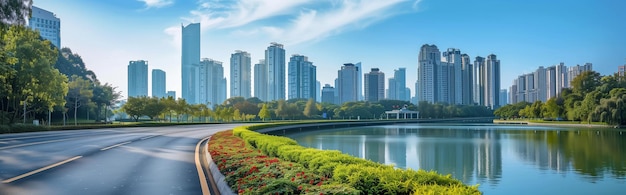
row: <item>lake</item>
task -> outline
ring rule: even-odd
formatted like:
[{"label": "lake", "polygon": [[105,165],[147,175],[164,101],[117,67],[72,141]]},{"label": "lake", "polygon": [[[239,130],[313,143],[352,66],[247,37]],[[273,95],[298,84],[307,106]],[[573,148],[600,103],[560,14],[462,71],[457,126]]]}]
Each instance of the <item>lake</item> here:
[{"label": "lake", "polygon": [[626,130],[604,129],[521,126],[485,124],[408,124],[362,127],[355,127],[293,133],[285,135],[295,140],[302,146],[328,150],[338,150],[354,156],[386,164],[392,164],[400,168],[434,170],[442,174],[449,174],[469,185],[480,184],[479,189],[486,194],[624,194],[626,189]]}]

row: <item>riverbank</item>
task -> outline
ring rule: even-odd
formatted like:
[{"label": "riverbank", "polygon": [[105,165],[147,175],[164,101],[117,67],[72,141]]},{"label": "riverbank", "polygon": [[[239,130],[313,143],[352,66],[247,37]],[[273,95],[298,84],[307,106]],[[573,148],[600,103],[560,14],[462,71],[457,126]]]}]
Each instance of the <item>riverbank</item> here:
[{"label": "riverbank", "polygon": [[604,124],[592,124],[576,123],[572,121],[543,121],[521,120],[498,120],[494,119],[493,122],[495,124],[517,125],[539,126],[565,127],[572,127],[593,128],[614,128],[613,126]]}]

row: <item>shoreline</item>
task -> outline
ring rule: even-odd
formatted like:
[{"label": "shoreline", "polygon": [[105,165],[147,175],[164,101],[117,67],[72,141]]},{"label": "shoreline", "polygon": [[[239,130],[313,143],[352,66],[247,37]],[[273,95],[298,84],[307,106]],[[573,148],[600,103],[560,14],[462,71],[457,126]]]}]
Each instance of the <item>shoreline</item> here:
[{"label": "shoreline", "polygon": [[498,120],[493,120],[493,124],[499,124],[514,125],[518,125],[539,126],[545,126],[566,127],[573,127],[594,128],[613,128],[615,127],[610,125],[590,124],[582,124],[562,123],[555,123],[549,122],[543,123],[539,123],[527,121],[518,121]]}]

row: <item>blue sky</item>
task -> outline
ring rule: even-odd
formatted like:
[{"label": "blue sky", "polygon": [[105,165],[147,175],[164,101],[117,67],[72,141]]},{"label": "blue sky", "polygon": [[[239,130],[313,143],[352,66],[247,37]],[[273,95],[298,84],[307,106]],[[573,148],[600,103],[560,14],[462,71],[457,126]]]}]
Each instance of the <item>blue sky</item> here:
[{"label": "blue sky", "polygon": [[617,66],[626,64],[626,1],[616,0],[554,0],[550,1],[534,0],[482,0],[478,1],[456,0],[293,0],[286,1],[270,0],[202,0],[193,1],[173,0],[118,0],[96,1],[70,0],[35,0],[34,5],[53,12],[61,19],[61,44],[82,56],[89,69],[93,70],[101,81],[113,84],[126,95],[127,87],[126,69],[129,60],[148,60],[150,69],[163,69],[167,74],[167,89],[176,91],[180,97],[180,41],[181,23],[202,22],[201,56],[224,62],[225,75],[228,75],[230,54],[237,50],[250,52],[253,64],[263,57],[265,48],[272,42],[284,43],[288,57],[294,54],[306,55],[318,68],[318,79],[323,84],[332,84],[342,64],[348,62],[362,62],[365,73],[371,68],[379,68],[390,78],[393,74],[393,70],[402,67],[407,67],[407,83],[413,94],[417,71],[417,60],[419,49],[423,44],[436,44],[441,51],[451,48],[458,48],[472,58],[479,55],[484,57],[494,52],[501,61],[501,88],[508,88],[517,75],[534,71],[539,66],[549,66],[563,62],[568,66],[590,62],[594,64],[594,69],[602,74],[611,74],[617,70]]}]

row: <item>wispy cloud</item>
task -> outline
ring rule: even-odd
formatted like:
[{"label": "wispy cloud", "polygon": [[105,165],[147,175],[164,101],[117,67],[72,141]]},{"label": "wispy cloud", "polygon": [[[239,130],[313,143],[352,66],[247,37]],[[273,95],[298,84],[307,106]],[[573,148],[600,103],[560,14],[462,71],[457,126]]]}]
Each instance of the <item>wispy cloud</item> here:
[{"label": "wispy cloud", "polygon": [[[249,36],[263,34],[270,39],[290,45],[311,41],[315,41],[350,30],[364,28],[374,23],[395,15],[410,12],[416,10],[420,0],[327,0],[323,1],[317,0],[292,0],[286,1],[264,0],[243,0],[231,1],[209,0],[199,0],[197,9],[190,11],[190,15],[182,18],[188,22],[200,22],[202,31],[214,29],[231,31],[230,35],[243,36]],[[164,30],[167,34],[171,35],[173,44],[180,45],[180,25]]]},{"label": "wispy cloud", "polygon": [[164,7],[170,5],[174,3],[174,0],[137,0],[144,3],[147,9],[152,8],[159,8]]}]

